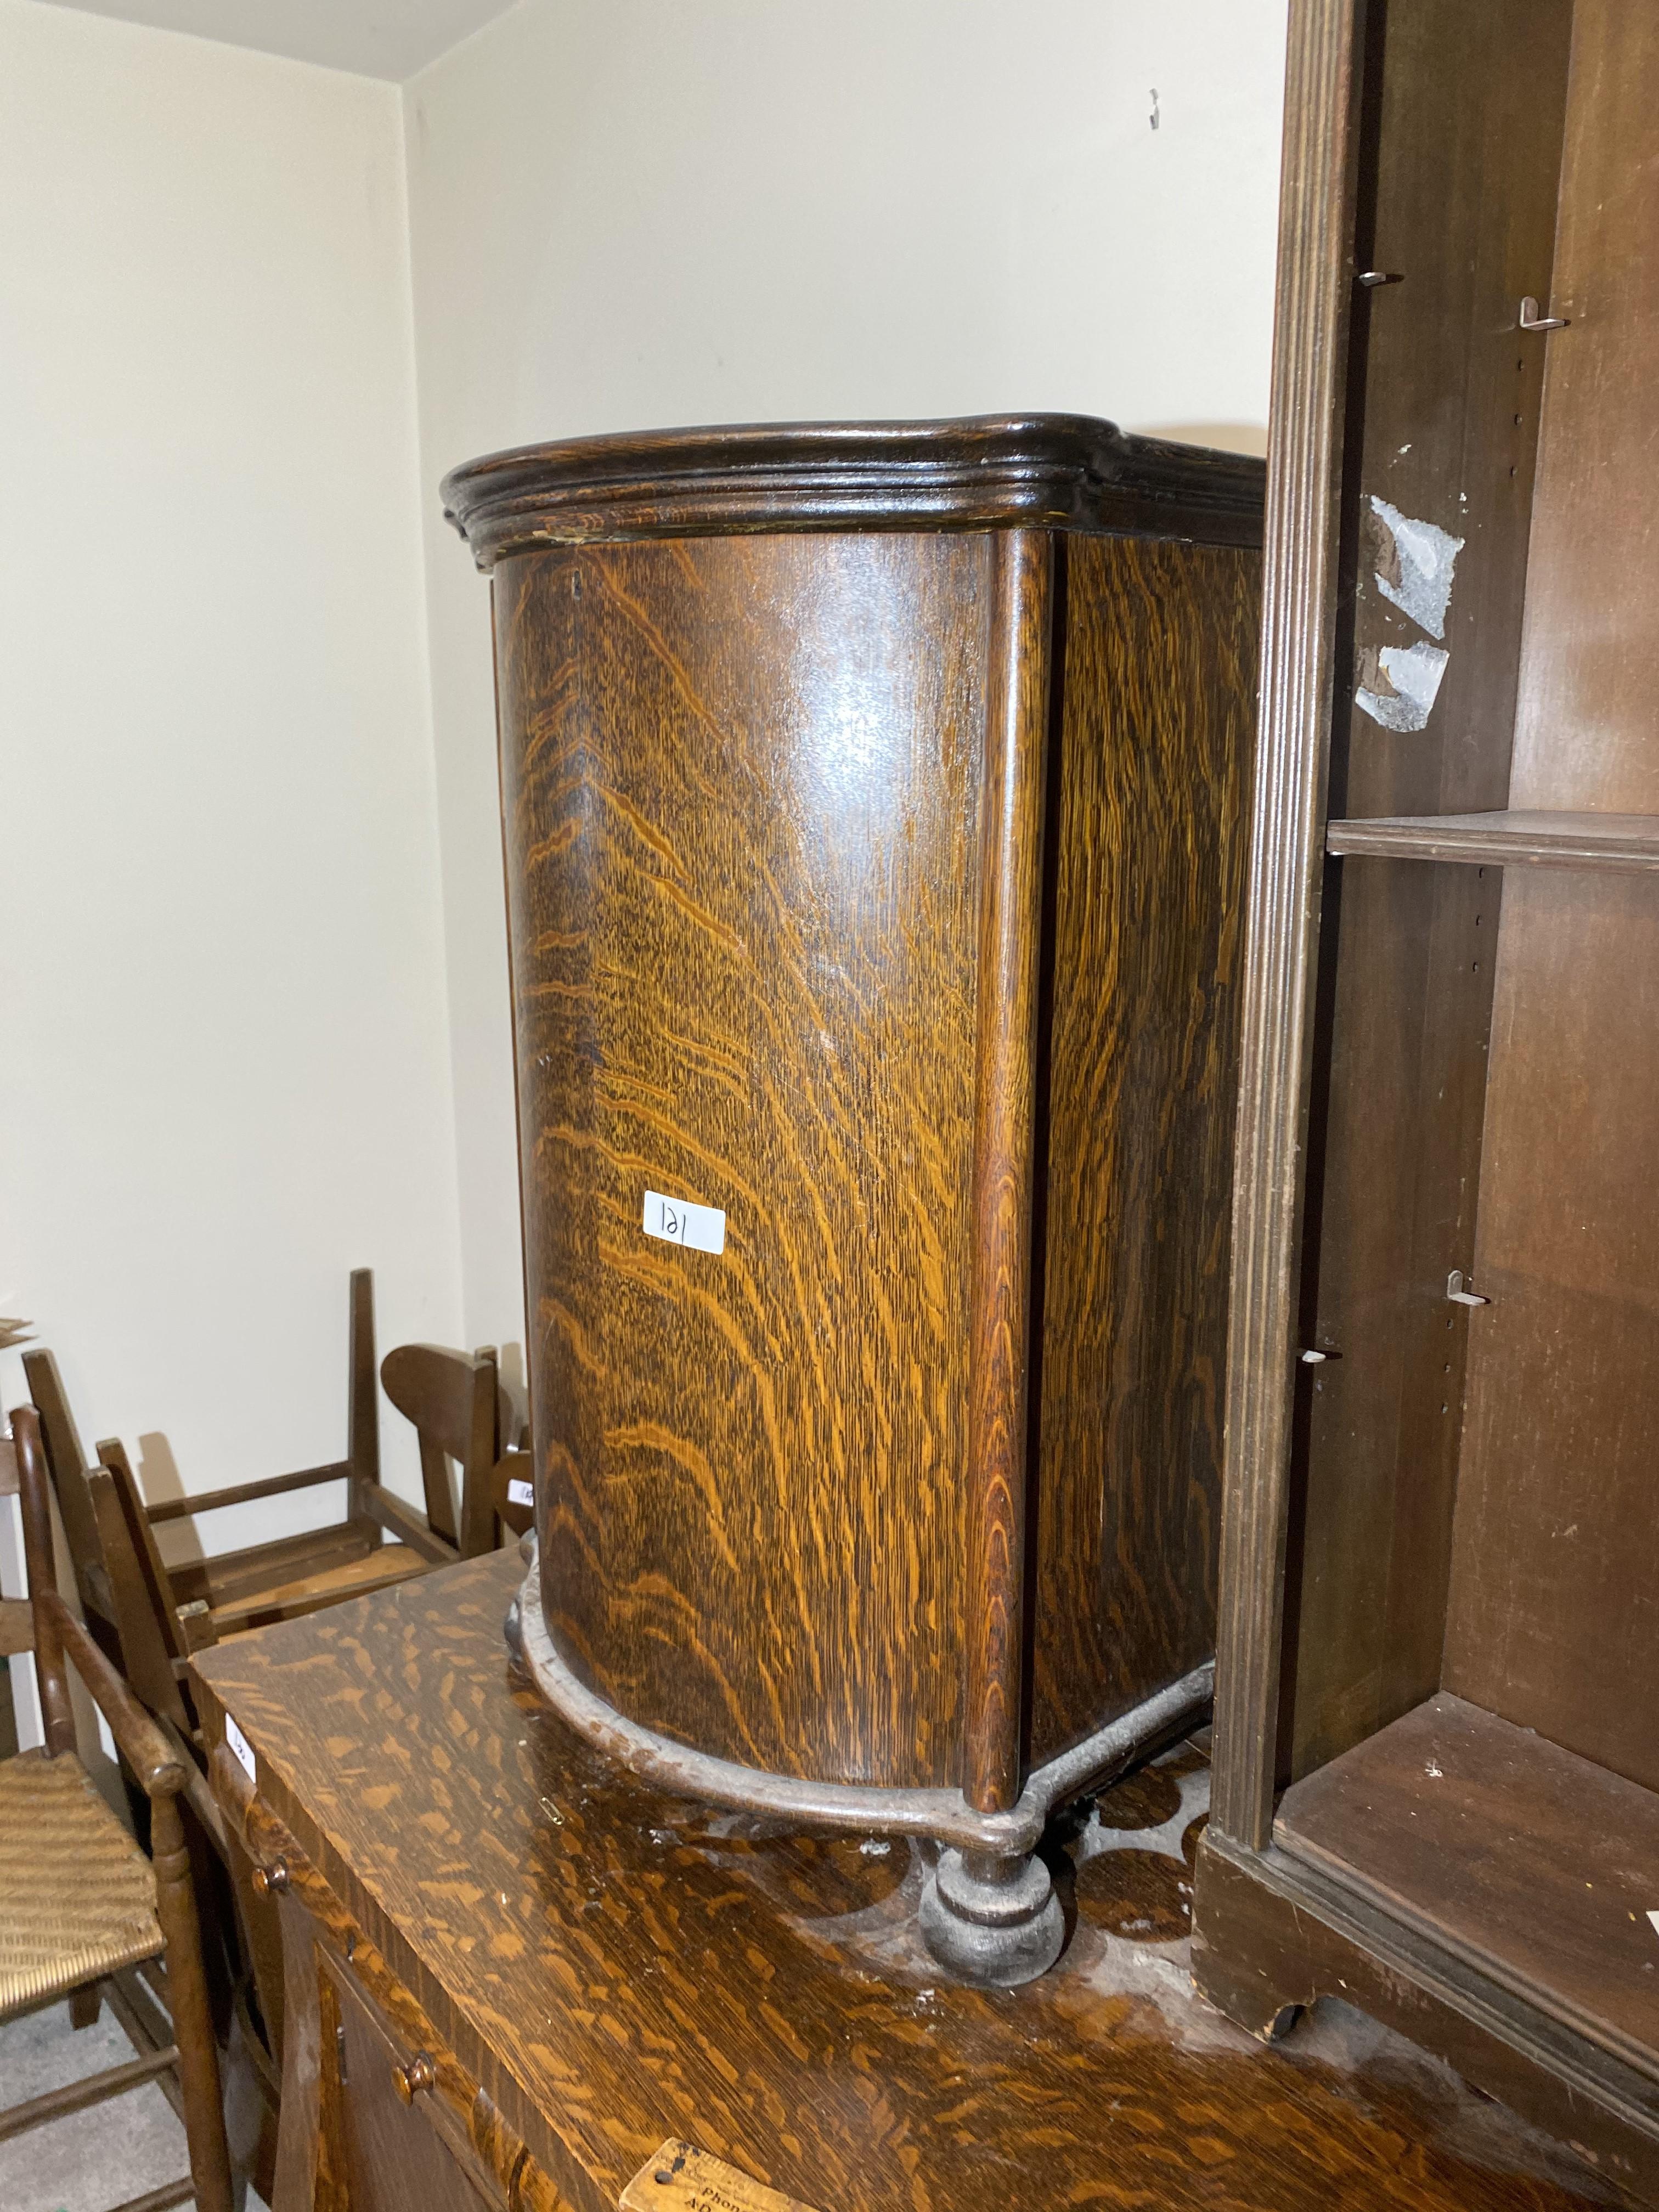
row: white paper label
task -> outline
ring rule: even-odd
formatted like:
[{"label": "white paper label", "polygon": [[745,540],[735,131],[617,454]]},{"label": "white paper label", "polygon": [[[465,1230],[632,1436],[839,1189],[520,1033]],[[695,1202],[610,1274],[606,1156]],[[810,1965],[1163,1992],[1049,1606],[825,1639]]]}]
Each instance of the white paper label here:
[{"label": "white paper label", "polygon": [[644,1200],[642,1227],[648,1236],[715,1255],[723,1251],[726,1220],[723,1210],[670,1198],[655,1192],[647,1191]]},{"label": "white paper label", "polygon": [[517,1478],[510,1478],[507,1486],[507,1495],[509,1502],[514,1504],[534,1508],[533,1483]]},{"label": "white paper label", "polygon": [[225,1739],[228,1747],[251,1781],[257,1784],[256,1759],[254,1751],[232,1716],[227,1713],[225,1723]]},{"label": "white paper label", "polygon": [[1650,1911],[1647,1916],[1656,1934],[1659,1934],[1659,1911]]}]

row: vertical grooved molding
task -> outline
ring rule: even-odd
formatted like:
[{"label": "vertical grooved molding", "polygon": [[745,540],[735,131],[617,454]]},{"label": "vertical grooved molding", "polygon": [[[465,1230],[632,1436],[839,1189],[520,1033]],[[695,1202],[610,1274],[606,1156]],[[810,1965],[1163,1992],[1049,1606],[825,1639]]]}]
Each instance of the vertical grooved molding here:
[{"label": "vertical grooved molding", "polygon": [[967,1630],[963,1795],[981,1812],[1007,1810],[1020,1791],[1030,1240],[1046,752],[1048,738],[1053,554],[1048,533],[1012,529],[992,538],[991,628],[981,825],[969,1370]]},{"label": "vertical grooved molding", "polygon": [[1235,1182],[1216,1707],[1213,1823],[1219,1832],[1256,1850],[1268,1843],[1273,1814],[1301,1212],[1300,1200],[1310,1043],[1308,1013],[1317,947],[1334,661],[1346,360],[1352,278],[1351,241],[1356,170],[1358,71],[1365,0],[1291,0],[1268,466],[1261,697]]}]

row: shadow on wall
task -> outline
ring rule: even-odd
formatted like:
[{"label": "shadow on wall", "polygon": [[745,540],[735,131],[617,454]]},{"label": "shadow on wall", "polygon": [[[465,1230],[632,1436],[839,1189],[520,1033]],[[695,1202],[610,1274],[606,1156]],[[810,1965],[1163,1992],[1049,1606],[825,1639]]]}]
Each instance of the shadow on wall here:
[{"label": "shadow on wall", "polygon": [[529,1421],[529,1399],[523,1346],[515,1342],[502,1343],[497,1350],[498,1381],[501,1392],[511,1408],[511,1420],[502,1415],[502,1441],[504,1449],[509,1440],[516,1442]]},{"label": "shadow on wall", "polygon": [[1199,423],[1142,424],[1134,426],[1136,434],[1224,451],[1266,457],[1267,432],[1264,424],[1229,422],[1202,422]]},{"label": "shadow on wall", "polygon": [[[141,1495],[146,1505],[152,1506],[185,1498],[186,1492],[170,1443],[162,1432],[144,1432],[137,1437],[137,1458],[136,1470]],[[155,1533],[168,1569],[202,1560],[205,1555],[194,1520],[189,1517],[161,1526]]]}]

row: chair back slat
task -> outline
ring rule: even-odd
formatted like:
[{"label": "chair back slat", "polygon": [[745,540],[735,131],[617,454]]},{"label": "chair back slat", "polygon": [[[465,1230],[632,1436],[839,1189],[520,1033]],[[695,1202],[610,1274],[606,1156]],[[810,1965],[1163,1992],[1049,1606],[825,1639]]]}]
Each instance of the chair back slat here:
[{"label": "chair back slat", "polygon": [[116,1608],[122,1671],[133,1691],[153,1714],[165,1717],[188,1737],[196,1720],[172,1662],[187,1656],[168,1582],[139,1497],[135,1477],[118,1443],[100,1444],[100,1464],[88,1478],[96,1516],[103,1563]]},{"label": "chair back slat", "polygon": [[380,1476],[379,1412],[375,1371],[375,1350],[372,1269],[354,1269],[349,1278],[348,1417],[348,1454],[354,1485],[378,1483]]},{"label": "chair back slat", "polygon": [[82,1614],[108,1618],[110,1601],[96,1571],[100,1556],[96,1520],[88,1486],[88,1462],[52,1351],[40,1347],[23,1353],[23,1367],[39,1420],[46,1466],[58,1503]]},{"label": "chair back slat", "polygon": [[11,1416],[12,1437],[16,1454],[27,1581],[33,1616],[33,1645],[37,1680],[47,1753],[53,1757],[76,1751],[76,1735],[61,1633],[49,1600],[58,1595],[49,1495],[39,1414],[33,1404],[15,1408]]},{"label": "chair back slat", "polygon": [[[147,1601],[155,1617],[164,1646],[171,1660],[186,1660],[190,1650],[178,1624],[176,1595],[126,1449],[119,1439],[102,1439],[96,1449],[100,1468],[108,1474]],[[97,1504],[100,1489],[96,1473],[88,1478]],[[99,1518],[100,1539],[106,1534],[106,1516],[100,1509]],[[108,1542],[105,1541],[106,1565],[109,1567]]]},{"label": "chair back slat", "polygon": [[[431,1526],[469,1558],[492,1548],[495,1538],[495,1515],[489,1482],[497,1455],[497,1370],[493,1354],[470,1354],[438,1346],[410,1345],[393,1348],[381,1364],[381,1382],[390,1401],[417,1429],[428,1517]],[[447,1462],[456,1462],[461,1473],[461,1512],[458,1527]]]}]

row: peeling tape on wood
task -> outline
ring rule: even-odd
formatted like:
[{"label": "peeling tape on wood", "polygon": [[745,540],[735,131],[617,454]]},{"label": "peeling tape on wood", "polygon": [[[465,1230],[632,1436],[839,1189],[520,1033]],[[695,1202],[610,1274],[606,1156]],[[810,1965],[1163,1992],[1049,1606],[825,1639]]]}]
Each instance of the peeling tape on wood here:
[{"label": "peeling tape on wood", "polygon": [[1361,684],[1355,694],[1357,705],[1381,726],[1400,732],[1413,732],[1425,728],[1449,659],[1446,651],[1421,640],[1408,648],[1383,647],[1376,658],[1393,690],[1386,694]]},{"label": "peeling tape on wood", "polygon": [[254,1751],[234,1717],[227,1711],[225,1717],[225,1740],[228,1748],[250,1780],[257,1785],[257,1764]]},{"label": "peeling tape on wood", "polygon": [[1443,640],[1456,558],[1466,543],[1430,521],[1407,517],[1389,503],[1372,495],[1368,502],[1384,535],[1374,579],[1381,593],[1437,640]]},{"label": "peeling tape on wood", "polygon": [[621,2212],[815,2212],[815,2209],[756,2181],[748,2174],[682,2141],[671,2139],[631,2178],[618,2200]]},{"label": "peeling tape on wood", "polygon": [[[1374,494],[1369,497],[1375,565],[1372,578],[1380,594],[1437,641],[1443,638],[1457,556],[1467,541],[1426,520],[1410,517]],[[1363,650],[1355,704],[1382,727],[1411,733],[1426,727],[1449,656],[1443,646],[1420,639],[1407,647],[1389,646]]]}]

